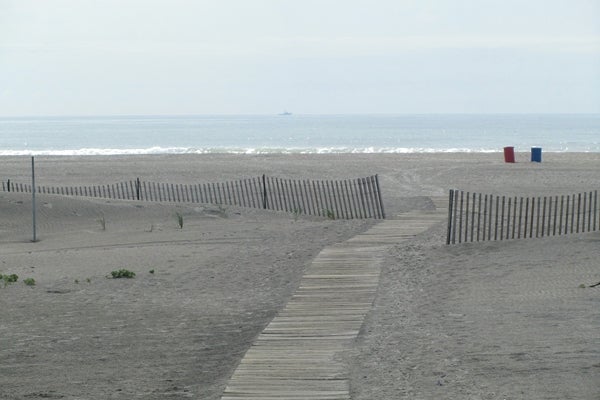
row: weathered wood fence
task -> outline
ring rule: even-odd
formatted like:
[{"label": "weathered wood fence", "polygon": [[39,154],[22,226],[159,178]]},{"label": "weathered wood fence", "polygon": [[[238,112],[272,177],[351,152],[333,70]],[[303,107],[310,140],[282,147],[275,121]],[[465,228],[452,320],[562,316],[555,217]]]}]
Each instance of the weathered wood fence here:
[{"label": "weathered wood fence", "polygon": [[[385,218],[382,196],[377,175],[349,180],[295,180],[264,176],[218,183],[184,184],[163,183],[143,181],[138,179],[106,185],[86,186],[36,186],[36,191],[41,194],[53,194],[58,195],[158,202],[179,202],[227,205],[282,211],[340,219]],[[30,185],[8,181],[2,181],[2,191],[25,192],[29,193],[33,190]]]},{"label": "weathered wood fence", "polygon": [[466,242],[531,238],[561,235],[584,232],[596,231],[598,227],[598,215],[597,191],[558,196],[530,197],[504,196],[466,192],[457,190],[450,190],[449,195],[447,239],[447,244],[452,244]]}]

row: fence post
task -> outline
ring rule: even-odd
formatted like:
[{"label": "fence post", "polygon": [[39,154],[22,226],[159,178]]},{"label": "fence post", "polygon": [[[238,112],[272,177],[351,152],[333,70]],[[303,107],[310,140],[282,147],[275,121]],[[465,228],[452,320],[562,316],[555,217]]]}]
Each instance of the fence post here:
[{"label": "fence post", "polygon": [[33,237],[32,241],[35,242],[37,241],[36,232],[36,200],[35,193],[36,195],[35,186],[35,173],[34,158],[32,155],[31,159],[32,175],[32,217],[33,233]]},{"label": "fence post", "polygon": [[136,179],[136,197],[139,202],[140,199],[140,179],[138,176]]}]

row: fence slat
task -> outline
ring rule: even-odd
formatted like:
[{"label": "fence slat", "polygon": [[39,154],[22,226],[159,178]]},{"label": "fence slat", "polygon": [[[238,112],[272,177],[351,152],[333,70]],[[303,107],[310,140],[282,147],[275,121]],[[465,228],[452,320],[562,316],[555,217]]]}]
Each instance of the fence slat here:
[{"label": "fence slat", "polygon": [[572,197],[572,203],[571,222],[571,226],[570,233],[574,233],[574,231],[575,227],[574,227],[576,219],[575,221],[575,194],[573,194]]},{"label": "fence slat", "polygon": [[223,196],[225,199],[225,203],[228,205],[234,205],[234,202],[232,198],[231,197],[231,190],[229,187],[229,181],[228,181],[223,184]]},{"label": "fence slat", "polygon": [[493,195],[490,194],[489,197],[488,221],[487,226],[488,231],[487,234],[488,240],[491,240],[492,232],[492,228],[493,208],[494,203],[493,199]]},{"label": "fence slat", "polygon": [[349,181],[351,192],[353,196],[356,206],[355,213],[358,217],[363,219],[364,215],[362,211],[362,206],[360,196],[360,194],[356,183],[357,183],[355,179],[353,179]]},{"label": "fence slat", "polygon": [[363,199],[364,205],[363,205],[365,212],[365,217],[369,218],[371,217],[369,203],[367,193],[363,179],[359,179],[359,186],[361,191],[361,195]]},{"label": "fence slat", "polygon": [[529,228],[530,232],[529,237],[532,238],[533,236],[534,229],[535,223],[535,217],[537,209],[537,202],[535,197],[531,197],[531,208],[530,223]]},{"label": "fence slat", "polygon": [[208,204],[209,203],[207,195],[207,188],[206,183],[203,183],[200,187],[201,203],[206,204]]},{"label": "fence slat", "polygon": [[206,184],[207,188],[207,192],[208,204],[216,204],[216,194],[214,190],[214,183],[208,183]]},{"label": "fence slat", "polygon": [[505,196],[502,196],[501,210],[500,225],[500,240],[503,240],[504,238],[504,230],[505,210]]},{"label": "fence slat", "polygon": [[289,209],[285,210],[288,212],[293,212],[299,207],[298,203],[298,199],[294,192],[294,181],[291,179],[286,179],[285,181],[286,193],[286,197],[288,201]]},{"label": "fence slat", "polygon": [[482,240],[485,241],[486,239],[486,230],[488,217],[487,213],[488,207],[488,196],[486,193],[484,196],[484,204],[483,217],[482,236]]},{"label": "fence slat", "polygon": [[457,222],[458,216],[457,218],[458,204],[458,190],[454,190],[454,199],[453,204],[454,208],[453,211],[452,232],[452,244],[456,243],[456,230]]},{"label": "fence slat", "polygon": [[[542,237],[544,237],[545,227],[546,216],[547,200],[546,196],[544,196],[543,200],[542,217],[541,236]],[[538,217],[539,219],[539,214]]]},{"label": "fence slat", "polygon": [[292,210],[293,208],[293,204],[291,203],[291,199],[289,195],[289,184],[287,179],[281,179],[282,196],[284,201],[284,210],[282,211],[288,212]]},{"label": "fence slat", "polygon": [[291,193],[291,184],[289,179],[282,179],[283,195],[283,196],[285,200],[286,207],[284,211],[287,212],[293,211],[295,207],[295,201],[292,194]]},{"label": "fence slat", "polygon": [[344,195],[347,199],[349,212],[349,218],[354,220],[355,216],[355,206],[353,197],[350,191],[349,190],[348,181],[344,179],[343,184]]},{"label": "fence slat", "polygon": [[275,184],[275,178],[271,177],[265,177],[265,188],[267,196],[266,201],[267,209],[275,211],[279,209],[279,203],[277,198],[278,192],[277,187]]},{"label": "fence slat", "polygon": [[303,210],[304,215],[305,214],[310,215],[312,214],[311,200],[312,201],[311,195],[308,189],[307,181],[303,179],[303,180],[299,181],[300,189],[301,193],[303,193],[303,197],[305,206],[305,210]]},{"label": "fence slat", "polygon": [[271,177],[267,177],[259,181],[263,184],[261,195],[261,201],[264,209],[268,204],[268,209],[276,211],[280,211],[282,208],[282,203],[281,192],[278,185],[278,178]]},{"label": "fence slat", "polygon": [[385,212],[383,200],[383,195],[381,191],[381,187],[379,181],[379,177],[377,173],[375,177],[376,186],[379,205],[382,220],[383,219],[385,219]]},{"label": "fence slat", "polygon": [[255,204],[255,208],[263,208],[262,203],[261,196],[262,198],[262,193],[257,185],[256,177],[253,177],[250,181],[251,190],[253,194],[253,203]]},{"label": "fence slat", "polygon": [[452,212],[453,208],[454,191],[453,190],[449,190],[448,209],[448,215],[447,232],[447,236],[446,243],[448,246],[451,242],[452,220],[452,216],[453,216]]},{"label": "fence slat", "polygon": [[[553,205],[553,200],[551,195],[549,198],[548,220],[547,235],[550,236],[551,226],[551,222],[552,224],[552,230],[553,234],[551,235],[555,235],[556,219],[556,201]],[[551,220],[552,216],[553,213],[554,217],[553,221]],[[554,210],[553,208],[554,205]]]},{"label": "fence slat", "polygon": [[294,184],[296,195],[298,199],[298,209],[297,211],[301,213],[305,213],[307,208],[306,205],[306,200],[302,190],[302,185],[301,181],[297,180],[294,180]]},{"label": "fence slat", "polygon": [[[342,191],[340,190],[339,181],[335,180],[335,190],[337,195],[340,200],[340,211],[342,215],[343,218],[348,219],[348,214],[345,196],[342,195]],[[375,215],[377,214],[376,212]]]},{"label": "fence slat", "polygon": [[287,209],[287,200],[285,196],[284,187],[284,185],[281,178],[276,178],[277,190],[280,206],[280,210],[282,211],[286,211]]},{"label": "fence slat", "polygon": [[200,186],[197,182],[194,186],[195,199],[195,203],[201,203],[200,194]]},{"label": "fence slat", "polygon": [[[340,213],[339,200],[336,195],[335,190],[334,182],[332,181],[327,181],[327,189],[333,201],[333,205],[334,209],[333,210],[335,213],[335,219],[339,219],[341,217]],[[371,217],[371,215],[368,216]]]},{"label": "fence slat", "polygon": [[528,197],[526,198],[525,199],[525,207],[524,222],[523,237],[526,238],[527,238],[528,234],[528,230],[529,210],[529,197]]},{"label": "fence slat", "polygon": [[375,200],[373,187],[372,187],[370,178],[364,178],[364,182],[366,190],[368,204],[369,206],[369,211],[370,217],[375,218],[377,218],[377,212],[374,199]]},{"label": "fence slat", "polygon": [[464,192],[460,190],[460,202],[458,220],[458,243],[462,243],[462,236],[463,216],[463,210],[464,196]]},{"label": "fence slat", "polygon": [[321,189],[320,184],[318,180],[314,180],[313,182],[312,180],[312,189],[314,194],[315,200],[316,214],[314,215],[321,216],[326,216],[325,209],[325,205],[323,201],[323,198]]},{"label": "fence slat", "polygon": [[372,195],[373,199],[374,210],[375,214],[375,218],[380,219],[382,219],[377,190],[376,180],[374,175],[373,175],[369,178],[371,182]]},{"label": "fence slat", "polygon": [[581,193],[578,194],[577,207],[577,212],[576,229],[576,233],[579,233],[580,224],[580,220],[581,202]]},{"label": "fence slat", "polygon": [[598,214],[598,191],[596,190],[594,190],[594,233],[596,230],[596,222]]},{"label": "fence slat", "polygon": [[375,178],[376,177],[372,176],[368,178],[370,181],[371,199],[373,206],[374,218],[380,219],[381,217],[382,219],[381,214],[379,206],[379,202]]},{"label": "fence slat", "polygon": [[239,179],[241,180],[238,180],[240,196],[241,198],[241,202],[243,207],[249,207],[249,200],[247,190],[245,187],[245,180],[243,179]]},{"label": "fence slat", "polygon": [[591,231],[591,224],[592,206],[592,193],[590,190],[589,194],[588,209],[588,231]]},{"label": "fence slat", "polygon": [[581,223],[582,221],[581,228],[581,232],[585,232],[585,214],[587,206],[587,193],[584,193],[583,196],[583,204],[581,208]]}]

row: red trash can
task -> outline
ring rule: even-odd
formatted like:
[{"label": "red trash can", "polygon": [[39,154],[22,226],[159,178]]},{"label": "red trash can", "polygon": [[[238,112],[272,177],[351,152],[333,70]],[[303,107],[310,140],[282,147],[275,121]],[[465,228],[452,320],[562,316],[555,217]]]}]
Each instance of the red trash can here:
[{"label": "red trash can", "polygon": [[515,147],[510,146],[508,147],[504,147],[504,159],[506,163],[515,163],[514,148]]}]

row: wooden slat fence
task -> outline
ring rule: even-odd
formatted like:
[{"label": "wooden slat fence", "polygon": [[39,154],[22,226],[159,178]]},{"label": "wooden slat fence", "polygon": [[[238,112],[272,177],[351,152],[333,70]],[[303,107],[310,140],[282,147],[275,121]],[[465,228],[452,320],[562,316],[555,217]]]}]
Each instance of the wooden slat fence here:
[{"label": "wooden slat fence", "polygon": [[[160,202],[173,202],[202,203],[257,208],[301,214],[321,216],[338,219],[362,219],[366,218],[385,219],[385,214],[378,176],[345,180],[297,180],[264,176],[217,183],[182,184],[151,182],[138,179],[108,185],[55,187],[51,186],[36,186],[37,193],[71,196],[80,196],[100,198]],[[31,192],[31,185],[8,181],[2,181],[2,191]]]},{"label": "wooden slat fence", "polygon": [[596,231],[600,225],[599,220],[597,191],[593,191],[567,195],[523,197],[473,193],[456,190],[449,190],[447,244],[452,244],[465,242],[535,238]]}]

